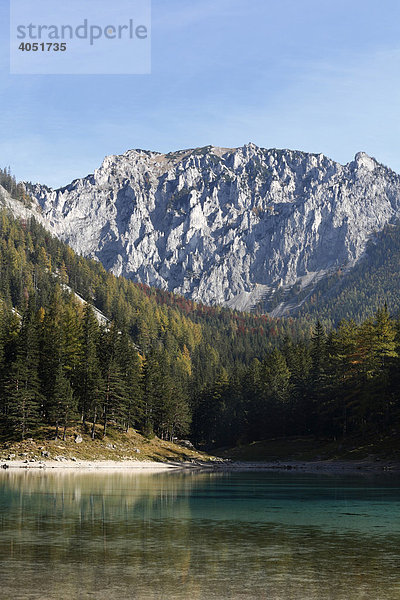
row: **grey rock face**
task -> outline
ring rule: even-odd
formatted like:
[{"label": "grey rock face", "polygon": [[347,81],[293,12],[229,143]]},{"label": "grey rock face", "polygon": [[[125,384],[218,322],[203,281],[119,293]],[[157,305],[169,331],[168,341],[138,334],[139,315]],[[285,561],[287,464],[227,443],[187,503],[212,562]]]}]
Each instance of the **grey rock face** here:
[{"label": "grey rock face", "polygon": [[273,290],[282,287],[307,285],[339,266],[354,264],[363,254],[368,238],[376,231],[398,218],[400,213],[400,177],[365,154],[359,152],[353,161],[344,166],[324,156],[288,150],[266,150],[250,144],[236,149],[210,147],[164,154],[133,149],[120,156],[108,156],[93,175],[75,181],[65,188],[53,190],[37,185],[32,192],[41,207],[43,219],[55,234],[83,255],[99,259],[107,269],[136,281],[170,290],[207,303],[217,303],[247,309]]},{"label": "grey rock face", "polygon": [[33,217],[40,222],[43,226],[47,227],[47,223],[43,219],[41,215],[41,208],[39,204],[33,198],[33,201],[29,207],[25,205],[21,202],[11,197],[8,191],[6,190],[0,185],[0,208],[9,210],[15,217],[22,219],[28,219]]}]

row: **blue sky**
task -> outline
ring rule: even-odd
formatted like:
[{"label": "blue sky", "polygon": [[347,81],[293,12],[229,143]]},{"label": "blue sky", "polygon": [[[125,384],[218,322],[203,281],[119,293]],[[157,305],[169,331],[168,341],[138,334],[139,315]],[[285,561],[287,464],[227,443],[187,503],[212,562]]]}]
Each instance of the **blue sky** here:
[{"label": "blue sky", "polygon": [[[9,75],[9,31],[8,0],[0,0],[0,165],[10,165],[19,179],[38,181],[56,187],[89,173],[99,166],[105,155],[122,153],[133,147],[167,152],[178,149],[208,145],[239,146],[251,141],[263,147],[291,148],[323,153],[343,163],[350,161],[356,152],[363,150],[400,173],[400,1],[388,0],[380,4],[371,0],[278,0],[152,0],[152,73],[148,75],[46,75]],[[107,0],[93,0],[100,5]]]}]

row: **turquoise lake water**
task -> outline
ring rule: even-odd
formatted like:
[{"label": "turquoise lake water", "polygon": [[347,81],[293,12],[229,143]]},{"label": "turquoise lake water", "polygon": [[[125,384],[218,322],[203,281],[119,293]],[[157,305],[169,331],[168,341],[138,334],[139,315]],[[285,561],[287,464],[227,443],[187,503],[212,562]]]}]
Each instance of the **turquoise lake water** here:
[{"label": "turquoise lake water", "polygon": [[13,472],[0,473],[0,597],[6,599],[100,599],[180,600],[237,599],[294,600],[400,600],[400,480],[393,477],[318,475],[258,472],[210,473],[164,473],[160,474]]}]

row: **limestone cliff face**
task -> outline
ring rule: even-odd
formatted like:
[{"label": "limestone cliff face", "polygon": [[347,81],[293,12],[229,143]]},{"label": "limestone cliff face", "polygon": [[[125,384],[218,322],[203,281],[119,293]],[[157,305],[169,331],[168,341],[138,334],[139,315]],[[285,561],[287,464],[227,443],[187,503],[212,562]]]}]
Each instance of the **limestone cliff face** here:
[{"label": "limestone cliff face", "polygon": [[324,156],[288,150],[265,149],[249,144],[237,149],[210,147],[164,154],[133,149],[120,156],[108,156],[93,175],[75,181],[65,188],[54,190],[38,185],[31,192],[41,207],[43,220],[53,232],[83,255],[98,258],[106,268],[137,281],[170,290],[207,303],[217,303],[247,309],[276,289],[308,285],[339,265],[351,267],[363,254],[367,241],[373,233],[400,217],[400,176],[363,153],[358,153],[353,161],[343,166]]}]

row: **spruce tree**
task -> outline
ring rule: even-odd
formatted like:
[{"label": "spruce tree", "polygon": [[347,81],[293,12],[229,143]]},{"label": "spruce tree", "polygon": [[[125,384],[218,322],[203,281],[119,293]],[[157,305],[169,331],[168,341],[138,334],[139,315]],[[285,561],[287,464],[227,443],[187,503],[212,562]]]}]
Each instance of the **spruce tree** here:
[{"label": "spruce tree", "polygon": [[63,431],[63,438],[65,441],[66,431],[67,427],[77,420],[77,405],[70,382],[66,376],[61,362],[59,362],[54,374],[54,383],[53,394],[54,396],[51,404],[50,415],[51,422],[56,425],[55,435],[55,439],[57,439],[59,434],[59,428],[62,427]]},{"label": "spruce tree", "polygon": [[140,420],[143,412],[142,399],[141,374],[141,369],[142,361],[137,349],[132,342],[125,327],[118,339],[120,340],[117,346],[117,360],[121,373],[125,392],[124,397],[124,402],[121,402],[118,408],[118,417],[123,424],[126,432],[128,432],[130,427],[136,427]]},{"label": "spruce tree", "polygon": [[348,321],[342,320],[337,329],[331,332],[329,339],[328,352],[329,356],[328,363],[329,382],[332,405],[331,413],[333,421],[332,426],[333,432],[345,438],[349,432],[349,428],[353,425],[358,403],[362,394],[360,385],[360,370],[363,361],[362,356],[363,351],[360,347],[358,329],[354,321]]},{"label": "spruce tree", "polygon": [[99,326],[91,306],[87,303],[84,308],[83,324],[81,334],[79,366],[77,368],[76,389],[79,401],[79,408],[83,425],[90,417],[92,421],[91,434],[93,440],[95,436],[96,423],[98,419],[101,405],[101,396],[103,387],[98,352],[100,352],[99,341]]},{"label": "spruce tree", "polygon": [[285,358],[280,350],[274,349],[264,360],[261,366],[260,379],[260,387],[264,404],[262,418],[264,433],[262,437],[266,437],[266,433],[273,435],[286,435],[286,427],[290,386],[290,373]]},{"label": "spruce tree", "polygon": [[396,345],[396,331],[395,324],[391,319],[386,305],[375,313],[374,318],[367,321],[360,327],[360,335],[366,340],[363,395],[364,399],[363,405],[366,417],[376,428],[387,427],[390,422],[393,400],[390,389],[390,378],[391,368],[398,356]]},{"label": "spruce tree", "polygon": [[325,400],[327,380],[326,375],[327,362],[326,359],[326,335],[323,327],[320,321],[318,320],[313,333],[311,343],[311,364],[309,386],[308,394],[310,399],[309,414],[308,418],[310,430],[314,430],[319,435],[321,427],[320,416]]},{"label": "spruce tree", "polygon": [[143,402],[142,429],[144,435],[151,436],[154,432],[154,428],[157,427],[156,419],[159,408],[160,401],[164,392],[162,378],[160,370],[160,365],[162,361],[156,351],[152,350],[143,362],[141,383]]},{"label": "spruce tree", "polygon": [[21,327],[18,335],[16,357],[12,364],[9,376],[6,383],[6,389],[9,400],[7,419],[11,430],[23,440],[34,432],[40,422],[42,399],[40,392],[40,384],[38,372],[39,366],[39,347],[38,324],[31,300],[23,315]]},{"label": "spruce tree", "polygon": [[107,430],[109,419],[116,417],[121,409],[123,413],[126,404],[127,394],[124,378],[118,360],[119,339],[121,334],[114,321],[107,330],[103,330],[101,338],[102,359],[101,363],[103,380],[104,383],[102,408],[103,418],[103,437],[107,436]]}]

